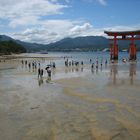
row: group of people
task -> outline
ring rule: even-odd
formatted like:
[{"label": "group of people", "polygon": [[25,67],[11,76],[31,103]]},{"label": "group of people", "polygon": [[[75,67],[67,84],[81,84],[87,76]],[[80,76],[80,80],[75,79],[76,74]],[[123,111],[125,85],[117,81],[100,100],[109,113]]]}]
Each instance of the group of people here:
[{"label": "group of people", "polygon": [[[38,78],[41,79],[43,78],[44,72],[43,68],[41,68],[41,65],[40,61],[31,61],[23,60],[21,61],[22,65],[28,66],[29,70],[30,68],[37,69],[38,69]],[[67,69],[67,67],[69,68],[73,68],[74,65],[76,67],[74,68],[79,68],[80,65],[81,67],[81,71],[83,71],[83,67],[84,63],[83,61],[78,61],[70,60],[67,58],[65,58],[65,65]],[[48,79],[51,79],[52,73],[52,69],[55,69],[56,67],[56,66],[55,62],[50,62],[50,64],[46,66],[45,71],[46,69]],[[99,65],[99,59],[97,58],[93,63],[93,61],[91,58],[89,61],[91,65],[91,69],[94,70],[95,67],[96,69],[97,71],[99,66],[103,67],[102,66],[103,64],[103,60],[102,58]],[[108,61],[106,59],[104,62],[106,66],[108,62]]]},{"label": "group of people", "polygon": [[81,63],[82,67],[84,64],[82,60],[81,62],[72,60],[70,62],[68,59],[65,61],[65,65],[66,67],[71,66],[79,66]]},{"label": "group of people", "polygon": [[[45,69],[47,71],[48,79],[51,80],[52,73],[52,69],[55,69],[56,67],[56,66],[55,62],[52,62],[48,65],[47,66]],[[43,69],[40,69],[40,66],[38,70],[38,76],[39,74],[42,79],[43,76]]]},{"label": "group of people", "polygon": [[[95,64],[91,62],[93,61],[90,59],[91,67],[91,69],[94,69],[95,66],[97,70],[99,67],[99,61],[97,57]],[[103,65],[103,59],[101,59],[100,65],[101,69]],[[105,65],[106,67],[108,62],[106,58],[105,63]]]},{"label": "group of people", "polygon": [[[27,68],[27,65],[30,70],[32,66],[32,69],[37,69],[38,67],[38,78],[41,78],[42,79],[44,72],[44,71],[41,67],[40,61],[36,62],[38,61],[33,61],[21,60],[22,65],[25,65]],[[51,78],[51,68],[56,68],[56,66],[55,62],[52,62],[48,65],[47,66],[45,69],[47,71],[48,77],[49,78]]]},{"label": "group of people", "polygon": [[[71,66],[79,66],[79,65],[83,66],[84,64],[84,63],[82,60],[81,62],[72,60],[70,62],[68,59],[65,61],[65,65],[66,67]],[[89,60],[91,65],[91,67],[93,70],[95,66],[97,70],[99,67],[99,59],[97,58],[95,63],[91,61],[93,60],[91,59]],[[102,68],[103,64],[103,59],[101,59],[100,65]],[[105,66],[106,66],[108,62],[106,58],[105,62]]]},{"label": "group of people", "polygon": [[38,62],[38,67],[40,67],[40,61],[36,62],[37,61],[32,61],[32,62],[25,60],[21,60],[22,65],[25,65],[27,68],[27,65],[30,70],[32,66],[32,69],[37,69],[37,64]]}]

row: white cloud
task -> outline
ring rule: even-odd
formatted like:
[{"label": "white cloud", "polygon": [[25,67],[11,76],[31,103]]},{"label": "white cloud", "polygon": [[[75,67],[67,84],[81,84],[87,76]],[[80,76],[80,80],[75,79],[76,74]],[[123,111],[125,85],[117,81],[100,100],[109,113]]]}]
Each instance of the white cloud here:
[{"label": "white cloud", "polygon": [[35,29],[37,28],[29,29],[29,28],[27,29],[23,32],[16,33],[12,33],[11,36],[15,38],[23,41],[30,42],[45,44],[47,43],[54,42],[56,40],[57,34],[58,33],[52,32],[48,32],[47,30],[43,29]]},{"label": "white cloud", "polygon": [[42,22],[40,22],[40,28],[34,27],[26,29],[25,30],[25,31],[17,33],[15,33],[9,34],[13,37],[20,40],[32,42],[43,43],[48,43],[52,42],[57,41],[68,36],[69,34],[70,29],[74,27],[76,25],[80,23],[80,21],[61,20],[46,20]]},{"label": "white cloud", "polygon": [[126,26],[118,26],[108,27],[104,28],[104,30],[113,31],[130,31],[139,30],[140,28],[140,24],[136,24],[138,25]]},{"label": "white cloud", "polygon": [[39,24],[38,18],[35,16],[29,16],[31,17],[26,16],[25,17],[21,17],[12,19],[9,23],[9,27],[15,28],[19,26],[27,26]]},{"label": "white cloud", "polygon": [[9,26],[12,27],[16,27],[20,25],[26,25],[30,24],[31,25],[36,23],[40,21],[40,19],[42,16],[46,16],[56,14],[62,14],[62,10],[68,6],[60,4],[56,1],[58,0],[4,0],[0,0],[0,19],[7,19],[9,22]]},{"label": "white cloud", "polygon": [[73,27],[70,31],[70,35],[75,36],[83,35],[84,34],[87,32],[88,32],[93,29],[92,25],[89,23],[84,23],[84,24],[80,26],[81,25],[77,25]]},{"label": "white cloud", "polygon": [[21,41],[33,42],[46,44],[49,43],[54,42],[67,37],[87,36],[92,35],[101,35],[101,31],[98,30],[93,28],[93,27],[90,23],[82,22],[84,21],[79,21],[61,20],[48,20],[44,22],[41,28],[29,28],[25,30],[23,32],[15,33],[8,34],[12,37],[16,39],[23,40]]},{"label": "white cloud", "polygon": [[108,35],[104,34],[104,30],[118,31],[122,31],[137,30],[140,28],[140,24],[132,26],[119,26],[109,27],[98,29],[99,28],[94,28],[90,23],[81,21],[60,20],[59,20],[47,20],[41,28],[33,27],[35,28],[29,28],[23,31],[23,32],[7,34],[16,39],[22,40],[23,41],[40,43],[42,44],[46,44],[60,40],[67,37],[71,37],[86,36],[106,36]]}]

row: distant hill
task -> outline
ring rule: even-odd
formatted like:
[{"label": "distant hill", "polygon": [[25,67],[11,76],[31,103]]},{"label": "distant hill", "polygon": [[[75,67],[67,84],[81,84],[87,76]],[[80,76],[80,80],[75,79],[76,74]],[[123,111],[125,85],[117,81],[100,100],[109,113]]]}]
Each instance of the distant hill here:
[{"label": "distant hill", "polygon": [[4,35],[0,35],[0,42],[3,41],[10,41],[10,40],[14,41],[14,39],[8,36]]},{"label": "distant hill", "polygon": [[[0,41],[7,41],[12,40],[26,48],[28,52],[43,51],[93,51],[102,50],[110,48],[110,45],[108,44],[112,43],[106,38],[102,36],[88,36],[72,38],[65,38],[61,40],[54,43],[46,44],[47,45],[42,44],[32,43],[25,42],[18,40],[14,40],[14,39],[4,35],[0,35]],[[129,49],[129,47],[130,41],[126,41],[122,40],[123,41],[118,41],[119,49],[121,50],[125,49]],[[137,46],[137,50],[139,50],[140,52],[140,41],[136,41]]]},{"label": "distant hill", "polygon": [[55,51],[87,51],[91,50],[89,51],[104,50],[102,49],[107,48],[109,47],[109,43],[108,39],[104,38],[106,37],[98,36],[87,36],[85,37],[68,38],[65,38],[61,40],[54,43],[49,44],[44,47],[39,48],[42,50]]},{"label": "distant hill", "polygon": [[28,52],[32,51],[37,48],[41,47],[45,47],[44,46],[43,44],[31,43],[26,42],[18,40],[16,40],[8,36],[4,35],[0,35],[0,42],[3,41],[11,41],[11,40],[16,42],[16,43],[21,45],[26,48],[26,49]]},{"label": "distant hill", "polygon": [[[65,38],[61,40],[54,43],[49,44],[45,46],[39,48],[40,50],[55,51],[92,51],[103,50],[107,48],[109,49],[110,48],[110,44],[111,42],[106,38],[102,36],[86,36],[84,37],[69,38]],[[119,49],[120,51],[124,49],[129,49],[129,47],[130,41],[122,40],[123,41],[118,41]],[[140,52],[140,41],[136,41],[137,46],[137,50],[139,50]]]},{"label": "distant hill", "polygon": [[1,41],[0,44],[0,54],[5,54],[18,53],[22,53],[26,52],[26,49],[21,45],[16,43],[15,41],[11,40],[9,41]]},{"label": "distant hill", "polygon": [[35,50],[40,48],[41,47],[45,47],[45,45],[43,44],[32,43],[20,41],[21,40],[15,40],[16,42],[17,43],[25,47],[29,53],[30,52],[35,51]]}]

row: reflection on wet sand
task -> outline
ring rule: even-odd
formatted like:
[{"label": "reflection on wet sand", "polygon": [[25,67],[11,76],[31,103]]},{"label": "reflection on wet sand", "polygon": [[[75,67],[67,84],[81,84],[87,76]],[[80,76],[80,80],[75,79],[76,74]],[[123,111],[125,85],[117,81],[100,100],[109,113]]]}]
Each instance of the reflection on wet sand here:
[{"label": "reflection on wet sand", "polygon": [[[21,64],[17,69],[11,70],[0,71],[0,140],[72,140],[136,140],[140,139],[140,109],[139,111],[140,103],[140,87],[140,77],[137,77],[137,81],[135,80],[136,72],[139,76],[139,72],[136,66],[136,63],[130,63],[128,69],[123,73],[119,63],[111,64],[108,67],[96,68],[91,69],[91,65],[63,67],[63,65],[52,70],[52,77],[49,77],[45,71],[43,77],[38,76],[37,71],[31,67],[29,73],[29,67],[24,65],[21,69]],[[40,67],[49,63],[40,60]],[[128,86],[128,82],[132,84],[136,86]],[[122,85],[121,80],[125,80]],[[125,77],[121,77],[124,73]],[[59,75],[64,76],[58,78]]]},{"label": "reflection on wet sand", "polygon": [[43,83],[43,78],[41,77],[42,78],[38,78],[38,84],[40,87]]},{"label": "reflection on wet sand", "polygon": [[65,73],[78,72],[83,72],[84,71],[84,67],[83,66],[79,67],[81,66],[73,66],[69,67],[65,67]]},{"label": "reflection on wet sand", "polygon": [[[117,81],[119,81],[118,76],[118,63],[114,63],[116,64],[111,64],[110,67],[110,76],[113,82],[113,85],[117,85]],[[129,70],[130,84],[133,85],[134,83],[134,79],[136,75],[136,62],[130,62],[129,65]],[[125,80],[121,78],[120,78],[122,82],[121,83],[121,84],[125,84]],[[128,76],[127,74],[126,76]]]},{"label": "reflection on wet sand", "polygon": [[136,62],[132,62],[134,63],[130,63],[129,69],[130,83],[132,86],[134,82],[134,76],[136,76]]},{"label": "reflection on wet sand", "polygon": [[116,62],[115,64],[111,64],[110,67],[110,75],[113,81],[113,84],[116,85],[117,84],[117,80],[118,68],[118,63]]}]

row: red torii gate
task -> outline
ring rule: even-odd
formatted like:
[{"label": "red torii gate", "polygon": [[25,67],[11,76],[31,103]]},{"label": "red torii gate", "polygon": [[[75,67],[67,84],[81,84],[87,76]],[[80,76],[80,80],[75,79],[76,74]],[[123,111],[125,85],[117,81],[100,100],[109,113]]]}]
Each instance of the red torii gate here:
[{"label": "red torii gate", "polygon": [[[118,47],[117,40],[131,40],[129,51],[130,55],[130,60],[136,60],[136,45],[134,41],[136,40],[140,40],[140,37],[137,37],[137,35],[140,35],[140,30],[136,30],[138,31],[119,31],[121,32],[117,31],[104,31],[104,34],[105,32],[108,36],[112,36],[115,38],[109,40],[113,40],[113,44],[111,44],[110,53],[110,59],[113,60],[118,60],[118,51],[119,51]],[[121,38],[116,38],[119,36]]]}]

